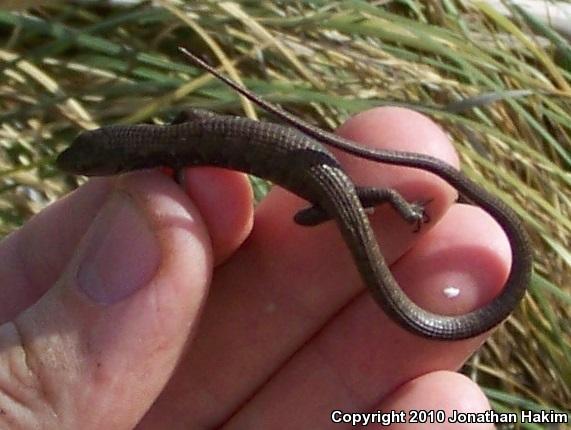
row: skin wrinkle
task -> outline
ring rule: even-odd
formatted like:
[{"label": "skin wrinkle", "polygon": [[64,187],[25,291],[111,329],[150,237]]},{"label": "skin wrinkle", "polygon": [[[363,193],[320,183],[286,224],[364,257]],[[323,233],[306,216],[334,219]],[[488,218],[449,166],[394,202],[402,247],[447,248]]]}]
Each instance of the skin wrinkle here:
[{"label": "skin wrinkle", "polygon": [[[39,400],[43,406],[47,408],[51,416],[58,417],[55,406],[51,401],[47,390],[45,381],[41,376],[41,366],[33,357],[33,352],[32,343],[26,340],[25,330],[19,326],[18,321],[4,323],[0,331],[0,337],[5,338],[3,331],[12,328],[11,332],[16,339],[17,348],[21,351],[17,359],[21,361],[25,368],[25,372],[19,371],[15,373],[17,375],[23,375],[27,370],[28,374],[25,378],[17,377],[16,386],[9,396],[4,388],[2,392],[6,395],[23,409],[31,412],[25,417],[33,417],[35,409],[32,404]],[[18,410],[14,415],[20,418],[22,414],[22,410]],[[21,396],[17,394],[21,387],[25,387]],[[1,414],[0,420],[10,415]],[[8,387],[15,382],[12,380],[8,382]],[[41,416],[46,416],[44,412]]]},{"label": "skin wrinkle", "polygon": [[[28,383],[25,379],[31,375],[26,375],[26,370],[30,370],[28,363],[27,355],[26,351],[22,345],[21,338],[17,329],[17,328],[13,322],[9,322],[3,325],[2,330],[3,332],[10,331],[11,336],[11,348],[15,348],[16,352],[12,350],[8,358],[9,373],[6,376],[8,387],[12,386],[11,379],[14,375],[17,380],[21,382],[20,385],[26,388],[34,388],[33,379],[33,374]],[[24,405],[24,400],[17,395],[17,388],[9,395],[5,388],[2,393],[5,394],[19,405]],[[4,333],[2,333],[2,338],[6,337]],[[23,364],[24,371],[22,372],[22,366]]]}]

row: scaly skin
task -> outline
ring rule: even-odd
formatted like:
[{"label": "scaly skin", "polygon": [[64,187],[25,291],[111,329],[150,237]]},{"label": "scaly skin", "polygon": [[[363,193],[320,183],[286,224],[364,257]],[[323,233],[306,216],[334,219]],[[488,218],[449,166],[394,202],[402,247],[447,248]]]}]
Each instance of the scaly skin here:
[{"label": "scaly skin", "polygon": [[[518,218],[510,208],[449,165],[435,158],[419,154],[390,151],[373,151],[316,128],[269,104],[231,81],[230,85],[264,107],[279,115],[299,130],[290,127],[200,111],[190,111],[186,122],[167,126],[145,125],[105,127],[83,133],[57,159],[59,169],[75,174],[94,175],[109,175],[144,168],[168,166],[178,169],[185,166],[207,165],[237,170],[270,180],[312,203],[318,220],[334,219],[337,224],[351,252],[358,270],[375,299],[389,316],[407,330],[425,337],[446,340],[457,340],[479,335],[503,321],[512,311],[524,295],[530,280],[532,261],[528,238]],[[367,159],[428,170],[444,179],[458,190],[464,197],[488,211],[506,232],[512,251],[512,265],[507,282],[501,294],[484,307],[461,316],[444,316],[425,311],[410,300],[395,281],[381,253],[362,204],[363,196],[322,142]],[[415,205],[403,204],[400,196],[393,191],[388,194],[381,189],[377,201],[367,201],[367,205],[388,201],[410,222],[421,222],[423,215]]]}]

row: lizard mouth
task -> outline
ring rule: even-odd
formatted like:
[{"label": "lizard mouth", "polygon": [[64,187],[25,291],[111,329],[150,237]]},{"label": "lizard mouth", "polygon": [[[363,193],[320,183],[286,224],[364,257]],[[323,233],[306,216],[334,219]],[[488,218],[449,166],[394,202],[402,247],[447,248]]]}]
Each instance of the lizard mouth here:
[{"label": "lizard mouth", "polygon": [[72,145],[59,154],[55,162],[58,169],[72,174],[92,176],[93,175],[107,175],[116,173],[115,163],[113,163],[113,159],[109,154],[105,154],[106,143],[105,136],[95,130],[82,133],[75,139]]},{"label": "lizard mouth", "polygon": [[78,159],[80,159],[79,155],[72,145],[58,155],[55,163],[58,169],[68,173],[75,174],[82,174],[81,169],[78,165]]}]

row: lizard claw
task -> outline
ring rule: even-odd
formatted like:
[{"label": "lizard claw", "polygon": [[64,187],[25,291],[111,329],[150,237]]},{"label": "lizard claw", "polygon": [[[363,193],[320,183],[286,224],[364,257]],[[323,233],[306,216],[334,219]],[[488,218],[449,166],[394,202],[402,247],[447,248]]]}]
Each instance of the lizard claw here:
[{"label": "lizard claw", "polygon": [[430,222],[431,219],[425,209],[428,204],[432,202],[432,198],[427,200],[412,202],[411,207],[411,222],[415,222],[415,229],[412,231],[416,232],[420,231],[423,224]]}]

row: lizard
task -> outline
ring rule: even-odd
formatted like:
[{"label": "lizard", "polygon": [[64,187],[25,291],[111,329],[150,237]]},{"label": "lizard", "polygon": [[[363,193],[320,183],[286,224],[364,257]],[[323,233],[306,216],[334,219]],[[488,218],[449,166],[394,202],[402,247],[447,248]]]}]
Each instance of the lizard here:
[{"label": "lizard", "polygon": [[[275,115],[288,125],[254,121],[247,118],[223,115],[196,109],[186,110],[169,125],[113,125],[81,133],[70,146],[57,157],[56,164],[61,171],[90,176],[112,175],[134,170],[165,166],[178,170],[188,166],[216,166],[244,172],[269,180],[313,204],[295,214],[294,221],[301,225],[312,226],[331,220],[335,221],[351,253],[357,269],[373,297],[387,315],[402,327],[420,336],[441,340],[458,340],[474,337],[491,329],[507,318],[525,294],[532,272],[532,258],[529,238],[521,221],[510,207],[449,164],[428,155],[390,150],[369,149],[319,128],[270,103],[223,75],[205,62],[184,49],[180,48],[194,64],[204,69],[265,110]],[[326,145],[368,160],[426,170],[442,178],[456,189],[464,200],[479,206],[489,213],[504,230],[511,246],[512,263],[505,286],[497,297],[480,308],[459,316],[438,315],[421,308],[406,295],[395,280],[381,252],[368,219],[366,208],[388,202],[405,220],[418,228],[428,220],[422,204],[408,202],[394,189],[356,186]]]}]

